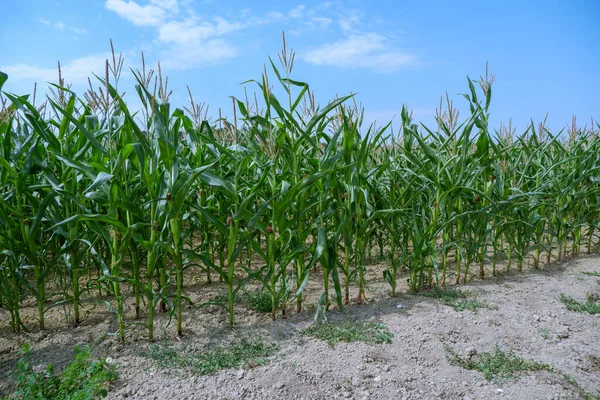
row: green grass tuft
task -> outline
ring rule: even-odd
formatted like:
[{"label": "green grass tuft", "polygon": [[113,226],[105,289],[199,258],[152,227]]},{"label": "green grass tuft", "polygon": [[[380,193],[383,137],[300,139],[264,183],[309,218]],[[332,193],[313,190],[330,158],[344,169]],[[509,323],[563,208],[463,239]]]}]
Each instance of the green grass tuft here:
[{"label": "green grass tuft", "polygon": [[441,299],[464,299],[470,297],[474,295],[472,292],[458,289],[446,288],[447,287],[441,288],[439,286],[435,286],[429,290],[419,292],[419,295],[426,297]]},{"label": "green grass tuft", "polygon": [[[246,297],[249,302],[251,308],[256,311],[260,312],[267,313],[272,311],[272,302],[271,293],[267,290],[258,290],[252,292],[246,293],[245,297]],[[281,293],[276,293],[275,303],[276,305],[276,309],[278,309],[281,303]]]},{"label": "green grass tuft", "polygon": [[560,374],[568,385],[569,385],[579,394],[582,399],[587,400],[600,400],[600,390],[598,390],[594,393],[588,392],[573,378],[569,375],[561,372]]},{"label": "green grass tuft", "polygon": [[481,308],[493,309],[493,307],[482,301],[475,299],[469,299],[469,297],[474,296],[474,293],[467,291],[456,289],[452,289],[435,287],[430,290],[421,292],[420,291],[419,295],[427,297],[439,299],[442,304],[452,307],[456,311],[461,311],[468,310],[476,312]]},{"label": "green grass tuft", "polygon": [[560,294],[559,299],[566,307],[568,310],[583,313],[596,314],[600,314],[600,304],[596,294],[588,294],[585,304],[576,300],[564,294]]},{"label": "green grass tuft", "polygon": [[303,334],[322,340],[327,341],[331,347],[340,342],[360,342],[381,344],[382,343],[390,343],[393,335],[385,325],[381,324],[366,322],[362,322],[346,321],[346,322],[334,324],[327,323],[318,325],[314,325],[302,331]]},{"label": "green grass tuft", "polygon": [[473,312],[477,312],[480,308],[490,309],[494,308],[485,302],[475,299],[458,300],[456,299],[441,299],[441,303],[448,306],[452,307],[456,311],[462,311],[469,310]]},{"label": "green grass tuft", "polygon": [[55,374],[53,366],[50,364],[41,371],[36,371],[33,366],[31,354],[31,348],[29,344],[24,344],[19,351],[20,358],[17,362],[17,369],[14,377],[18,388],[14,393],[4,398],[5,400],[20,399],[71,400],[95,399],[108,396],[108,385],[116,380],[118,376],[115,366],[110,364],[107,360],[97,360],[93,358],[92,352],[89,346],[75,347],[75,356],[72,362],[64,369],[60,375]]},{"label": "green grass tuft", "polygon": [[266,364],[271,356],[277,352],[278,348],[277,344],[266,344],[261,341],[253,341],[241,340],[238,344],[216,347],[200,354],[190,354],[181,348],[176,348],[168,342],[151,345],[148,351],[141,354],[153,360],[162,368],[184,368],[188,369],[193,373],[201,375],[208,374],[224,369],[240,367],[253,367]]},{"label": "green grass tuft", "polygon": [[540,329],[539,332],[543,339],[548,340],[552,339],[551,338],[551,334],[548,328],[542,328],[544,329]]},{"label": "green grass tuft", "polygon": [[596,400],[600,399],[600,390],[595,393],[588,392],[573,378],[548,364],[520,358],[512,352],[506,352],[502,350],[496,345],[493,352],[486,352],[470,357],[462,357],[446,343],[442,342],[446,352],[446,356],[450,363],[469,370],[475,370],[483,373],[485,379],[496,383],[500,383],[513,380],[517,380],[521,373],[525,371],[546,371],[557,374],[562,377],[566,385],[570,386],[576,392],[585,400]]},{"label": "green grass tuft", "polygon": [[590,276],[599,277],[600,277],[600,272],[588,271],[583,271],[582,274]]},{"label": "green grass tuft", "polygon": [[[212,304],[224,306],[227,304],[228,300],[228,292],[223,292],[225,293],[221,293],[214,298],[211,302]],[[242,299],[238,293],[234,297],[234,303],[239,303],[243,300]]]},{"label": "green grass tuft", "polygon": [[548,364],[523,359],[511,352],[506,352],[502,350],[496,345],[493,352],[485,352],[477,355],[471,358],[466,358],[462,357],[448,345],[444,343],[447,359],[453,364],[460,366],[465,369],[474,370],[481,372],[486,380],[498,383],[512,380],[516,380],[523,371],[537,371],[542,370],[554,372],[553,368]]}]

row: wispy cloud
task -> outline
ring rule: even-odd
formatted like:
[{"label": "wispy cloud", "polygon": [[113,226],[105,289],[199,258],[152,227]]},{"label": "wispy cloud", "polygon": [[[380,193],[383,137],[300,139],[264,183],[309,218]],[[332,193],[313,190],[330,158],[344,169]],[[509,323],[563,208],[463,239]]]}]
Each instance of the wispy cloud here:
[{"label": "wispy cloud", "polygon": [[325,44],[306,53],[304,59],[308,62],[315,65],[325,65],[346,68],[363,68],[370,69],[376,72],[392,72],[403,66],[413,63],[416,59],[416,55],[390,48],[387,38],[377,33],[362,33],[360,34],[353,34],[339,41]]},{"label": "wispy cloud", "polygon": [[338,5],[338,2],[326,2],[316,6],[315,8],[309,8],[304,4],[299,5],[291,9],[285,15],[281,14],[281,20],[292,23],[294,28],[288,30],[288,32],[294,36],[302,36],[304,33],[316,30],[324,30],[330,27],[334,20],[322,12]]},{"label": "wispy cloud", "polygon": [[165,10],[172,10],[176,12],[178,11],[178,4],[177,0],[150,0],[150,3],[159,7]]},{"label": "wispy cloud", "polygon": [[306,10],[306,5],[302,4],[303,5],[299,5],[288,12],[288,15],[292,18],[301,18],[304,14],[305,8]]},{"label": "wispy cloud", "polygon": [[350,8],[338,1],[326,1],[309,8],[302,4],[293,8],[286,13],[284,19],[289,22],[294,24],[294,28],[288,31],[293,36],[303,36],[308,32],[328,30],[328,37],[333,37],[337,34],[339,38],[317,46],[303,53],[302,58],[313,65],[325,65],[346,68],[362,68],[384,73],[396,71],[400,67],[413,63],[418,57],[414,54],[398,49],[394,44],[378,27],[382,24],[374,23],[373,16],[366,19],[364,11]]},{"label": "wispy cloud", "polygon": [[[61,69],[62,75],[66,82],[77,84],[84,83],[88,77],[95,73],[102,76],[108,54],[91,55],[71,60],[65,63],[61,63]],[[57,68],[42,68],[25,64],[16,64],[14,65],[1,66],[0,69],[8,74],[11,80],[28,80],[42,82],[54,82],[58,81],[58,75]]]},{"label": "wispy cloud", "polygon": [[62,30],[66,27],[65,26],[63,23],[53,23],[43,18],[39,17],[37,19],[36,17],[36,22],[40,23],[44,25],[52,27],[57,29]]},{"label": "wispy cloud", "polygon": [[356,11],[351,11],[345,15],[340,18],[338,22],[340,26],[341,29],[345,32],[350,32],[354,30],[354,27],[360,23],[360,17],[358,12]]},{"label": "wispy cloud", "polygon": [[184,45],[175,47],[171,47],[165,50],[160,53],[160,59],[165,60],[160,64],[168,69],[177,69],[182,70],[194,68],[199,65],[212,64],[230,58],[235,57],[238,53],[237,49],[222,39],[215,39],[202,42],[197,45]]},{"label": "wispy cloud", "polygon": [[162,25],[158,28],[159,36],[159,40],[165,43],[188,44],[198,44],[210,38],[227,34],[227,33],[243,29],[246,26],[242,23],[233,23],[217,16],[212,22],[203,21],[199,21],[192,19],[188,19],[181,21],[173,21]]},{"label": "wispy cloud", "polygon": [[137,26],[158,26],[163,22],[166,16],[165,9],[152,4],[142,6],[134,1],[112,0],[107,0],[105,6],[107,9],[116,13],[121,17],[131,22]]},{"label": "wispy cloud", "polygon": [[[250,26],[265,23],[269,18],[260,19],[252,16],[249,10],[241,10],[241,16],[239,21],[229,20],[219,16],[209,18],[200,16],[196,14],[189,0],[151,0],[148,4],[142,5],[132,0],[106,0],[105,8],[114,12],[121,17],[137,26],[154,28],[156,32],[157,44],[157,51],[165,61],[163,65],[170,68],[186,69],[208,64],[212,64],[233,57],[238,54],[238,50],[224,38],[226,34],[244,29]],[[280,18],[279,14],[270,17]]]},{"label": "wispy cloud", "polygon": [[74,32],[79,35],[87,34],[87,30],[82,28],[70,27],[70,29]]},{"label": "wispy cloud", "polygon": [[321,29],[325,29],[331,25],[333,21],[331,18],[323,17],[313,17],[311,20],[317,27]]},{"label": "wispy cloud", "polygon": [[330,9],[330,8],[341,5],[341,2],[338,0],[334,1],[326,1],[322,3],[317,6],[317,9],[322,10]]},{"label": "wispy cloud", "polygon": [[283,13],[281,12],[270,12],[267,14],[267,18],[269,19],[276,20],[280,20],[284,18],[285,17]]},{"label": "wispy cloud", "polygon": [[73,32],[78,35],[86,34],[87,30],[80,28],[70,26],[66,26],[64,23],[60,22],[52,22],[41,17],[35,18],[36,22],[37,22],[55,29],[62,30],[68,30]]}]

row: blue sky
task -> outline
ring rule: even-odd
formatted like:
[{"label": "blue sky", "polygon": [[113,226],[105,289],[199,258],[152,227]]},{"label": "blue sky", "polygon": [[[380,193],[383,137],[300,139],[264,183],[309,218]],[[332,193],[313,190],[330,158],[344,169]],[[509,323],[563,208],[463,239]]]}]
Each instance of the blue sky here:
[{"label": "blue sky", "polygon": [[231,96],[244,97],[242,82],[254,78],[258,79],[269,56],[275,58],[281,47],[281,31],[285,29],[288,46],[296,51],[296,62],[292,77],[309,83],[322,104],[338,95],[354,93],[366,109],[366,120],[383,124],[393,117],[397,121],[404,102],[414,110],[414,118],[433,126],[433,113],[446,92],[465,115],[468,109],[460,94],[468,91],[466,75],[476,79],[485,73],[486,60],[495,76],[490,122],[495,129],[511,118],[520,133],[532,119],[538,123],[549,112],[548,123],[553,130],[565,128],[575,114],[580,125],[589,124],[590,118],[600,119],[600,2],[596,0],[552,1],[440,1],[254,1],[150,0],[31,0],[3,2],[3,28],[0,33],[0,69],[10,75],[4,90],[18,94],[31,93],[34,82],[56,81],[56,62],[60,60],[65,79],[82,95],[91,71],[102,73],[111,37],[117,51],[123,53],[126,65],[120,85],[131,105],[137,104],[130,68],[140,68],[142,50],[150,68],[159,60],[174,92],[170,102],[179,107],[189,105],[186,85],[190,86],[196,102],[206,102],[214,116],[221,107],[224,115],[231,116]]}]

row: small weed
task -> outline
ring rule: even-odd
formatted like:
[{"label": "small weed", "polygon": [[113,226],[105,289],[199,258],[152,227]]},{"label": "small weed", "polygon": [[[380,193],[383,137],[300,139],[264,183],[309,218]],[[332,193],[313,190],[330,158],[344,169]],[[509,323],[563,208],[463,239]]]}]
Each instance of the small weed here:
[{"label": "small weed", "polygon": [[468,291],[457,289],[443,288],[437,287],[439,286],[435,286],[431,289],[426,291],[419,292],[419,295],[432,298],[443,299],[464,299],[473,296],[473,293]]},{"label": "small weed", "polygon": [[576,300],[564,294],[560,294],[559,299],[566,307],[568,310],[583,313],[596,314],[600,314],[600,304],[597,293],[592,293],[587,296],[585,304]]},{"label": "small weed", "polygon": [[176,348],[169,342],[166,340],[161,343],[157,343],[151,344],[148,350],[140,352],[140,354],[155,361],[160,368],[182,368],[186,366],[186,361],[182,351]]},{"label": "small weed", "polygon": [[551,338],[551,335],[549,330],[548,328],[544,328],[539,331],[539,332],[543,338],[543,339],[548,340],[552,339]]},{"label": "small weed", "polygon": [[182,349],[178,349],[167,342],[151,345],[149,351],[141,354],[155,361],[161,368],[188,368],[192,372],[200,375],[209,374],[224,369],[238,367],[253,367],[266,364],[269,358],[277,352],[277,345],[273,344],[266,344],[261,341],[257,341],[251,342],[243,339],[239,344],[234,345],[217,347],[200,354],[191,354]]},{"label": "small weed", "polygon": [[583,271],[582,274],[590,276],[599,277],[600,277],[600,272],[590,271]]},{"label": "small weed", "polygon": [[[257,291],[246,293],[245,297],[246,297],[249,302],[251,308],[259,312],[267,313],[272,311],[272,302],[271,293],[267,290],[257,290]],[[276,308],[279,308],[281,301],[281,294],[276,292]]]},{"label": "small weed", "polygon": [[566,384],[571,386],[584,400],[596,400],[600,399],[600,391],[593,393],[587,392],[577,381],[567,374],[555,368],[548,364],[523,359],[511,352],[504,352],[497,344],[491,353],[486,352],[467,358],[462,357],[446,343],[442,342],[446,352],[446,356],[450,363],[457,365],[465,369],[482,372],[486,380],[500,383],[517,379],[522,371],[547,371],[551,373],[555,373],[563,378]]},{"label": "small weed", "polygon": [[485,379],[489,381],[493,380],[494,382],[499,383],[511,380],[516,380],[521,372],[526,371],[534,371],[545,370],[553,373],[553,368],[547,364],[523,359],[511,352],[504,352],[497,344],[493,352],[485,352],[477,355],[472,358],[463,358],[447,344],[443,343],[446,350],[446,355],[449,361],[453,364],[458,365],[465,369],[478,371],[483,373]]},{"label": "small weed", "polygon": [[600,301],[600,292],[589,292],[586,297],[586,301],[588,302],[595,303],[599,303]]},{"label": "small weed", "polygon": [[579,394],[582,399],[587,400],[600,400],[600,391],[596,391],[596,393],[587,392],[576,380],[569,375],[565,373],[559,372],[559,373],[567,384],[571,385],[575,391]]},{"label": "small weed", "polygon": [[455,311],[460,311],[469,310],[473,312],[477,312],[479,308],[493,309],[493,307],[482,301],[476,299],[458,300],[454,299],[448,300],[443,298],[441,301],[442,304],[447,305],[453,307]]},{"label": "small weed", "polygon": [[462,290],[434,287],[433,289],[419,293],[421,295],[427,297],[435,298],[439,299],[442,304],[452,307],[456,311],[460,311],[469,310],[475,312],[479,309],[482,308],[492,309],[493,307],[482,301],[475,299],[471,299],[467,298],[475,295],[471,292],[465,291]]},{"label": "small weed", "polygon": [[330,346],[334,346],[337,342],[357,342],[374,343],[378,344],[391,342],[393,335],[385,325],[367,322],[360,322],[348,321],[342,323],[334,324],[326,323],[318,325],[314,325],[309,328],[301,331],[306,335],[322,340],[327,341]]},{"label": "small weed", "polygon": [[[212,304],[219,305],[226,305],[228,301],[228,294],[227,292],[217,295],[211,302]],[[242,299],[237,293],[234,297],[234,303],[239,303],[243,300]]]},{"label": "small weed", "polygon": [[591,354],[587,356],[587,362],[590,366],[590,369],[594,371],[600,372],[600,356],[596,356],[596,355]]},{"label": "small weed", "polygon": [[106,397],[108,392],[107,388],[108,384],[115,381],[118,376],[115,367],[106,360],[94,360],[89,346],[75,347],[75,356],[73,361],[64,369],[60,375],[56,375],[51,364],[47,366],[41,371],[34,369],[31,356],[31,348],[29,344],[24,344],[19,351],[20,358],[17,362],[17,370],[14,376],[18,389],[4,400],[17,399],[45,399],[49,400],[76,399],[90,399]]}]

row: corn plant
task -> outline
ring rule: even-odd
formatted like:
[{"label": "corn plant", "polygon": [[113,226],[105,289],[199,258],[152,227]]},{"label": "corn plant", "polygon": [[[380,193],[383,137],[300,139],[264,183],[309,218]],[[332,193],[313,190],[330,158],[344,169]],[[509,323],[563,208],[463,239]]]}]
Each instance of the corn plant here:
[{"label": "corn plant", "polygon": [[[357,303],[367,299],[369,261],[375,248],[390,260],[382,275],[390,286],[390,295],[397,296],[403,277],[412,291],[488,277],[488,270],[539,268],[557,258],[561,260],[597,248],[600,201],[600,140],[595,127],[578,129],[574,121],[567,134],[550,132],[543,122],[536,128],[533,123],[519,134],[509,126],[493,133],[489,121],[493,76],[467,82],[468,94],[464,95],[469,111],[462,122],[448,95],[436,115],[437,130],[414,123],[407,106],[401,110],[401,131],[391,136],[391,124],[363,126],[364,110],[349,96],[338,97],[320,107],[309,84],[292,78],[295,53],[286,49],[285,36],[278,66],[270,58],[260,79],[244,82],[257,90],[253,99],[233,97],[233,119],[210,121],[193,99],[188,110],[173,106],[166,78],[143,65],[135,74],[135,90],[143,106],[139,114],[133,111],[117,87],[123,59],[113,56],[103,77],[97,77],[98,87],[78,97],[60,77],[42,109],[26,96],[3,93],[0,114],[0,306],[9,311],[11,330],[29,329],[20,317],[25,300],[35,299],[39,328],[44,329],[47,309],[64,305],[75,324],[85,319],[82,307],[101,296],[116,316],[119,340],[124,341],[131,318],[144,318],[149,340],[155,340],[155,312],[168,312],[168,324],[174,319],[176,335],[184,334],[184,302],[191,302],[186,285],[190,280],[212,283],[217,277],[227,286],[227,324],[233,327],[237,295],[251,280],[258,281],[271,299],[271,318],[285,317],[292,302],[301,313],[311,273],[320,272],[318,316],[324,317],[333,297],[341,310],[350,303],[351,290],[357,290]],[[125,305],[130,300],[135,307],[130,316]],[[0,72],[0,89],[8,77]]]}]

